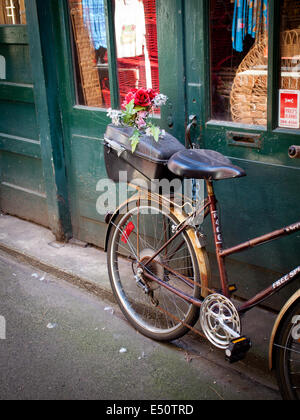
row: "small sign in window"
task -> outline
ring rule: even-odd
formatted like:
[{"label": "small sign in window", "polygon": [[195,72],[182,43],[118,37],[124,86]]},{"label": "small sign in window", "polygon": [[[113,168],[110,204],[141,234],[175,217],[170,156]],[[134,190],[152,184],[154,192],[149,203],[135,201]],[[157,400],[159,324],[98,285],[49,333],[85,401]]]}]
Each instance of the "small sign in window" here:
[{"label": "small sign in window", "polygon": [[279,127],[285,128],[289,128],[300,129],[300,91],[294,90],[280,90],[279,111]]}]

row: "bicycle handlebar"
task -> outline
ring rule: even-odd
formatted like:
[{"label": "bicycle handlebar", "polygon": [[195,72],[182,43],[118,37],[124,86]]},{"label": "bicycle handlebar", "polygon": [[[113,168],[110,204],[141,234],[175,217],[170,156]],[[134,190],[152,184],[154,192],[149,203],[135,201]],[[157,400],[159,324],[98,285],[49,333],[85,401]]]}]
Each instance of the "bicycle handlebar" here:
[{"label": "bicycle handlebar", "polygon": [[293,159],[300,159],[300,146],[291,146],[289,149],[289,157]]}]

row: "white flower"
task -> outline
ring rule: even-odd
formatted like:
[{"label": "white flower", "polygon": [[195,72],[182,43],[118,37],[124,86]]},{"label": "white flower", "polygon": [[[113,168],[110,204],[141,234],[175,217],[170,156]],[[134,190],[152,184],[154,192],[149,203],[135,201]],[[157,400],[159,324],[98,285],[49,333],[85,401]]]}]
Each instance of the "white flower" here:
[{"label": "white flower", "polygon": [[149,126],[146,130],[146,132],[145,132],[147,136],[151,137],[152,135],[152,130]]},{"label": "white flower", "polygon": [[154,99],[154,104],[156,107],[160,107],[166,105],[167,101],[168,101],[168,97],[167,96],[162,94],[158,94]]},{"label": "white flower", "polygon": [[110,117],[111,119],[113,111],[112,108],[109,108],[107,111],[107,117]]},{"label": "white flower", "polygon": [[121,124],[120,119],[122,113],[121,112],[117,110],[113,110],[110,108],[109,107],[107,114],[108,117],[111,118],[114,125],[119,126]]},{"label": "white flower", "polygon": [[112,119],[112,123],[116,126],[120,126],[121,125],[120,118],[118,117],[116,117]]}]

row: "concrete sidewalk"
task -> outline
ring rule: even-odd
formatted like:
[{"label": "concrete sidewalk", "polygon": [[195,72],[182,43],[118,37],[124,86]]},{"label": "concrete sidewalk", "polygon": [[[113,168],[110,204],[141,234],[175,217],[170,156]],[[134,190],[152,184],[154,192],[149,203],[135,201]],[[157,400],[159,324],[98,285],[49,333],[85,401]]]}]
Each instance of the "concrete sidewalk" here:
[{"label": "concrete sidewalk", "polygon": [[[93,247],[82,245],[78,242],[63,244],[57,243],[51,231],[31,223],[6,215],[0,215],[0,249],[21,261],[26,262],[44,272],[61,278],[89,291],[103,299],[114,303],[114,299],[112,294],[107,271],[106,254],[102,251]],[[243,333],[251,338],[253,347],[246,360],[229,367],[247,375],[254,377],[257,381],[277,391],[276,381],[273,374],[268,371],[268,349],[270,336],[276,317],[273,313],[260,309],[256,309],[243,317]],[[190,333],[186,338],[178,340],[175,344],[191,353],[191,357],[202,357],[219,364],[224,365],[224,354]]]}]

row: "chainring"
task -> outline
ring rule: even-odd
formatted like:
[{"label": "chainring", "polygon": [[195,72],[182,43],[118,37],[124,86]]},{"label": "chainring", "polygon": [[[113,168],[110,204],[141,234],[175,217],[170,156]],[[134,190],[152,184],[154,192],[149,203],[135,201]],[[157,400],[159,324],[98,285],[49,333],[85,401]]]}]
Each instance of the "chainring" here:
[{"label": "chainring", "polygon": [[207,297],[202,304],[200,318],[201,326],[206,337],[215,347],[226,350],[233,339],[241,335],[241,322],[239,314],[235,306],[229,299],[222,295],[218,294],[212,294]]}]

